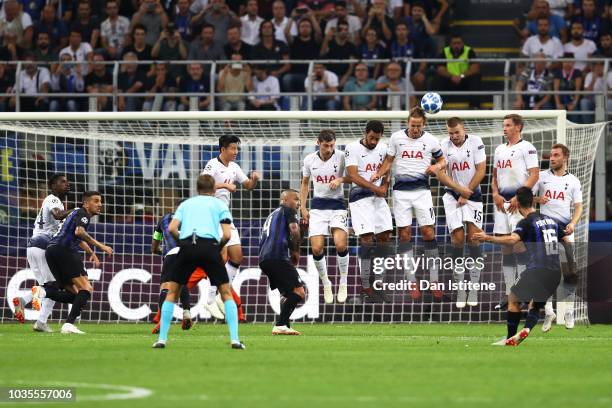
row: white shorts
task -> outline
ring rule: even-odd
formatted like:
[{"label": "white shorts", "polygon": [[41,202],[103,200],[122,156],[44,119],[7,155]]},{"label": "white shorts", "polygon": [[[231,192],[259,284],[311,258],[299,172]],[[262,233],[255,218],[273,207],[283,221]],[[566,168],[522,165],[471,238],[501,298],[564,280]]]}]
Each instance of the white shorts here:
[{"label": "white shorts", "polygon": [[40,285],[43,285],[48,282],[53,282],[56,280],[51,272],[46,260],[45,255],[45,250],[37,247],[28,247],[26,251],[27,259],[30,268],[33,272],[35,278]]},{"label": "white shorts", "polygon": [[385,198],[381,197],[374,196],[363,198],[349,204],[352,226],[356,236],[372,233],[377,234],[387,231],[393,231],[393,223],[390,209]]},{"label": "white shorts", "polygon": [[459,206],[456,198],[451,193],[445,193],[442,198],[444,204],[445,216],[448,229],[451,232],[459,228],[463,228],[464,224],[468,222],[472,223],[480,229],[482,229],[483,211],[483,203],[468,200],[465,205]]},{"label": "white shorts", "polygon": [[432,196],[430,189],[420,189],[412,191],[393,190],[392,196],[393,200],[393,211],[395,218],[397,227],[404,227],[412,225],[413,212],[417,220],[419,226],[435,225],[435,215]]},{"label": "white shorts", "polygon": [[348,233],[348,227],[347,210],[324,210],[312,209],[310,212],[310,217],[308,229],[308,233],[309,237],[318,236],[329,236],[333,228],[338,228]]},{"label": "white shorts", "polygon": [[[524,218],[517,209],[515,213],[502,212],[498,210],[496,206],[494,206],[494,225],[493,234],[510,234],[514,231],[519,221]],[[510,205],[509,201],[504,203],[504,208],[507,209]]]},{"label": "white shorts", "polygon": [[[225,247],[229,247],[237,245],[241,245],[241,242],[239,234],[237,229],[233,223],[231,225],[231,235],[229,240],[225,246]],[[220,236],[222,236],[222,229],[220,225],[219,230]]]}]

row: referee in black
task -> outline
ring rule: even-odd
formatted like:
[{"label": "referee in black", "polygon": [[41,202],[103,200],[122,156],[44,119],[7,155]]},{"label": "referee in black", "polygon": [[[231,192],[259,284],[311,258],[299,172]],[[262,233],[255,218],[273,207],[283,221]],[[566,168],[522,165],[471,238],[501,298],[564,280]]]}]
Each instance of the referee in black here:
[{"label": "referee in black", "polygon": [[[513,245],[523,241],[529,255],[529,261],[526,269],[512,287],[508,299],[507,324],[508,332],[506,338],[493,344],[498,345],[516,346],[526,339],[530,331],[537,324],[540,311],[546,301],[555,291],[560,282],[561,272],[558,244],[565,236],[564,229],[559,226],[555,220],[534,210],[532,190],[526,187],[520,187],[516,193],[520,213],[524,217],[517,225],[512,234],[504,236],[491,236],[481,232],[475,234],[474,238],[480,241],[486,241],[502,245],[506,244]],[[528,312],[524,328],[517,333],[518,328],[521,318],[520,302],[531,302],[531,306]]]},{"label": "referee in black", "polygon": [[[169,273],[170,279],[166,299],[162,304],[159,336],[158,341],[154,343],[153,348],[164,348],[166,344],[174,307],[182,286],[187,283],[192,272],[198,267],[205,270],[212,285],[217,286],[225,305],[225,318],[229,328],[232,349],[245,349],[244,344],[239,341],[238,332],[238,320],[237,307],[232,295],[226,270],[220,254],[221,248],[230,240],[232,217],[227,205],[222,201],[214,197],[215,191],[215,179],[209,175],[200,175],[197,180],[197,186],[198,196],[193,197],[181,203],[175,212],[167,230],[178,240],[180,248],[177,259]],[[219,234],[220,225],[222,230],[222,235]]]}]

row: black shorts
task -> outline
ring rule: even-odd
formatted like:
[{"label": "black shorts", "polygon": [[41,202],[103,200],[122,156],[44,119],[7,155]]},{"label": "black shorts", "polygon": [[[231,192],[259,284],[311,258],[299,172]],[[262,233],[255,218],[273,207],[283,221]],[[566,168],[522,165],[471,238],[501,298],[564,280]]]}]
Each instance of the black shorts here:
[{"label": "black shorts", "polygon": [[48,246],[45,252],[45,257],[48,265],[59,286],[64,287],[65,285],[72,284],[72,279],[81,276],[87,276],[81,256],[78,252],[58,245]]},{"label": "black shorts", "polygon": [[175,253],[168,255],[164,258],[162,267],[160,283],[164,283],[168,282],[172,280],[172,272],[175,268],[175,265],[178,259],[178,253]]},{"label": "black shorts", "polygon": [[171,281],[184,285],[188,282],[190,276],[198,266],[205,270],[211,285],[218,286],[229,282],[229,280],[225,266],[220,254],[220,247],[218,242],[213,239],[198,238],[195,245],[190,238],[179,242],[180,249],[176,262],[172,262],[172,266],[168,272]]},{"label": "black shorts", "polygon": [[259,265],[262,272],[264,274],[268,277],[269,285],[272,290],[277,289],[285,297],[296,288],[305,286],[299,275],[296,268],[287,260],[267,260],[261,262]]},{"label": "black shorts", "polygon": [[518,297],[521,302],[528,302],[532,300],[536,302],[546,302],[548,298],[554,294],[560,282],[561,277],[561,273],[560,269],[543,269],[528,269],[523,272],[519,279],[511,289],[511,292]]}]

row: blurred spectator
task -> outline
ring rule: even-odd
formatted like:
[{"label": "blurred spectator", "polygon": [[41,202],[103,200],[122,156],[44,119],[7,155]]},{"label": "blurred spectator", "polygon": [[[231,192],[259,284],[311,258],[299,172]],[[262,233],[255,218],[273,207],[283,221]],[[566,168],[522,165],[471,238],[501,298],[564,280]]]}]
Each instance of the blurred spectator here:
[{"label": "blurred spectator", "polygon": [[607,32],[602,34],[600,37],[599,50],[599,54],[603,57],[608,58],[612,58],[612,33]]},{"label": "blurred spectator", "polygon": [[176,3],[176,14],[174,17],[174,24],[181,36],[184,41],[189,41],[192,39],[191,20],[194,14],[189,8],[190,4],[190,0],[178,0]]},{"label": "blurred spectator", "polygon": [[[232,64],[226,65],[220,72],[217,86],[220,93],[247,93],[253,90],[252,74],[250,66],[241,62],[242,58],[240,54],[236,53],[231,55]],[[235,96],[220,96],[221,110],[226,111],[240,110],[239,111],[245,110],[246,106],[246,96]]]},{"label": "blurred spectator", "polygon": [[107,55],[109,59],[114,60],[120,57],[122,49],[125,43],[125,37],[129,34],[130,26],[130,20],[126,17],[118,15],[118,4],[117,0],[108,0],[106,6],[106,11],[108,18],[102,22],[100,31],[102,47],[106,50]]},{"label": "blurred spectator", "polygon": [[595,2],[594,0],[582,0],[581,14],[573,18],[574,21],[581,23],[584,29],[584,37],[596,43],[598,42],[601,35],[608,32],[610,28],[609,23],[597,13]]},{"label": "blurred spectator", "polygon": [[[569,16],[570,7],[573,8],[574,0],[548,0],[549,5],[551,14],[565,18],[566,14]],[[526,17],[530,20],[537,18],[539,10],[536,6],[538,5],[538,1],[536,0],[533,3],[531,8]]]},{"label": "blurred spectator", "polygon": [[144,87],[145,93],[153,95],[145,98],[142,110],[145,111],[149,111],[153,110],[156,100],[160,99],[160,109],[166,111],[176,111],[176,98],[167,96],[157,95],[159,93],[171,93],[177,91],[177,87],[176,78],[169,74],[167,63],[160,63],[155,64],[154,70],[154,74],[147,78]]},{"label": "blurred spectator", "polygon": [[387,59],[389,56],[386,48],[382,46],[376,30],[371,28],[366,31],[365,42],[360,46],[359,55],[360,59],[366,63],[368,67],[370,77],[378,78],[382,73],[382,63],[376,63],[368,62],[368,60],[383,59]]},{"label": "blurred spectator", "polygon": [[[273,15],[272,22],[275,28],[275,36],[276,40],[283,42],[286,44],[289,43],[285,34],[285,29],[289,23],[290,19],[286,15],[286,10],[285,3],[281,0],[275,0],[272,7]],[[294,24],[289,30],[291,36],[297,35],[297,28]]]},{"label": "blurred spectator", "polygon": [[32,20],[28,13],[21,11],[21,7],[17,1],[18,0],[4,0],[4,15],[0,17],[0,37],[10,31],[16,36],[16,45],[25,49],[30,49],[32,44],[33,36],[33,31]]},{"label": "blurred spectator", "polygon": [[[60,51],[60,59],[63,54],[70,54],[73,61],[77,62],[92,61],[93,55],[93,50],[89,44],[81,41],[81,32],[71,29],[69,40],[69,45]],[[77,64],[77,69],[81,70],[82,75],[86,76],[89,72],[88,64]]]},{"label": "blurred spectator", "polygon": [[[85,82],[80,70],[71,62],[72,58],[70,54],[62,54],[60,64],[56,64],[51,75],[50,87],[53,92],[75,94],[83,93],[85,89]],[[51,98],[49,110],[53,112],[65,111],[72,112],[80,111],[84,100],[80,98],[71,98],[63,96]]]},{"label": "blurred spectator", "polygon": [[[520,93],[516,95],[514,109],[529,109],[533,110],[552,109],[554,105],[550,102],[552,98],[550,94],[542,94],[542,92],[552,91],[552,86],[553,78],[552,73],[548,70],[546,61],[535,61],[532,66],[523,70],[519,76],[515,90]],[[533,55],[533,58],[546,58],[545,54],[542,53]]]},{"label": "blurred spectator", "polygon": [[431,35],[436,34],[436,28],[429,20],[425,11],[424,5],[421,1],[417,1],[412,4],[410,11],[410,16],[405,19],[408,29],[410,37],[415,47],[415,51],[424,58],[436,56],[436,47]]},{"label": "blurred spectator", "polygon": [[280,97],[280,84],[278,78],[269,74],[269,70],[267,66],[254,66],[253,87],[253,95],[249,96],[249,104],[251,109],[258,110],[278,110],[279,108],[277,101]]},{"label": "blurred spectator", "polygon": [[258,5],[257,0],[247,0],[246,5],[246,14],[240,18],[242,26],[241,27],[241,37],[242,41],[252,46],[256,45],[260,40],[259,28],[264,19],[258,16]]},{"label": "blurred spectator", "polygon": [[209,24],[213,26],[215,34],[214,42],[219,45],[225,44],[225,36],[230,25],[236,25],[240,26],[241,23],[239,18],[229,8],[225,3],[225,0],[210,0],[210,4],[206,7],[202,9],[199,13],[192,17],[191,23],[193,33],[200,33],[204,24]]},{"label": "blurred spectator", "polygon": [[[91,94],[104,93],[112,93],[113,89],[113,80],[112,76],[108,71],[104,63],[105,59],[104,55],[101,53],[96,53],[93,57],[92,68],[92,72],[85,77],[85,85],[87,93]],[[111,110],[111,97],[107,96],[97,96],[97,111],[106,111]]]},{"label": "blurred spectator", "polygon": [[[348,80],[343,90],[345,92],[376,92],[376,81],[368,76],[369,69],[365,63],[358,63],[355,67],[355,76]],[[376,110],[378,99],[376,95],[361,95],[347,95],[343,96],[343,106],[344,110]]]},{"label": "blurred spectator", "polygon": [[[402,93],[395,95],[391,95],[388,97],[379,98],[381,101],[381,107],[389,109],[406,109],[417,105],[413,87],[411,83],[406,81],[402,74],[401,65],[397,62],[391,62],[387,64],[385,71],[385,75],[377,79],[376,84],[376,90],[379,91],[385,90],[390,93]],[[406,92],[409,96],[409,107],[406,107]],[[395,101],[399,101],[399,103],[394,103]]]},{"label": "blurred spectator", "polygon": [[[445,59],[449,62],[442,64],[438,64],[435,89],[451,91],[481,91],[480,63],[470,62],[471,59],[475,59],[476,55],[473,49],[465,44],[461,35],[456,33],[450,35],[450,44],[444,48],[438,58]],[[472,93],[469,97],[469,103],[471,108],[476,109],[480,109],[480,96]],[[452,62],[449,60],[461,60]]]},{"label": "blurred spectator", "polygon": [[[146,43],[146,34],[147,30],[145,26],[141,24],[134,24],[132,31],[132,44],[131,44],[122,49],[121,58],[123,58],[127,53],[131,52],[135,54],[139,61],[148,61],[152,60],[152,47]],[[138,70],[143,74],[147,74],[152,68],[152,66],[145,64],[138,64]],[[171,28],[169,24],[168,28],[169,32]]]},{"label": "blurred spectator", "polygon": [[379,38],[386,42],[390,42],[393,38],[394,22],[392,18],[386,15],[386,0],[372,0],[365,23],[361,31],[362,36],[365,37],[369,28],[372,28],[376,30]]},{"label": "blurred spectator", "polygon": [[[581,71],[574,68],[574,61],[564,61],[560,69],[555,70],[554,75],[553,86],[555,93],[554,97],[556,109],[567,110],[568,114],[577,110],[580,98],[580,94],[570,92],[581,91],[583,80]],[[562,58],[574,58],[574,55],[570,53],[565,53]],[[570,114],[570,120],[576,121],[577,117]],[[568,91],[571,93],[559,94],[563,91]]]},{"label": "blurred spectator", "polygon": [[[26,50],[17,44],[17,36],[13,29],[9,29],[4,31],[4,36],[2,44],[3,45],[0,49],[0,53],[3,57],[0,61],[15,61],[20,60],[22,56],[26,51]],[[2,38],[0,35],[0,41]]]},{"label": "blurred spectator", "polygon": [[338,86],[339,84],[337,75],[333,72],[326,69],[324,64],[322,63],[315,62],[311,76],[306,78],[305,81],[304,86],[307,92],[310,90],[314,96],[313,97],[313,110],[337,110],[341,109],[340,98],[338,95],[319,95],[323,93],[334,92],[338,92]]},{"label": "blurred spectator", "polygon": [[99,47],[100,33],[100,23],[97,17],[92,17],[91,12],[91,7],[88,1],[82,0],[78,4],[77,15],[75,20],[72,24],[71,28],[81,32],[83,41],[88,42],[94,50]]},{"label": "blurred spectator", "polygon": [[[294,37],[289,34],[288,38],[290,46],[290,59],[295,60],[299,59],[306,60],[314,60],[318,58],[321,45],[313,32],[313,28],[318,30],[320,38],[320,28],[316,22],[312,13],[306,15],[297,23],[298,29],[298,35]],[[307,75],[308,68],[308,64],[304,64],[292,63],[290,70],[283,78],[282,85],[285,92],[303,92],[304,81]],[[289,25],[296,25],[291,18],[286,28],[286,33],[290,30]]]},{"label": "blurred spectator", "polygon": [[[180,78],[179,91],[181,93],[197,93],[208,94],[203,96],[201,95],[196,97],[197,101],[198,110],[208,110],[212,99],[210,95],[210,78],[204,74],[204,70],[201,64],[194,63],[187,65],[188,76]],[[180,100],[179,110],[184,111],[190,110],[190,97],[181,95]]]},{"label": "blurred spectator", "polygon": [[521,54],[526,57],[531,58],[536,54],[543,53],[548,58],[554,58],[552,59],[560,58],[563,54],[563,46],[561,42],[558,38],[552,37],[549,34],[549,20],[545,17],[541,17],[537,19],[538,34],[530,37],[526,40],[521,50]]},{"label": "blurred spectator", "polygon": [[338,21],[347,21],[349,28],[350,41],[357,46],[361,43],[361,38],[362,22],[360,18],[354,15],[349,14],[346,1],[341,0],[335,2],[334,12],[335,10],[335,17],[326,22],[325,31],[326,35],[332,28],[337,28]]},{"label": "blurred spectator", "polygon": [[[342,21],[338,23],[337,30],[332,29],[325,35],[321,49],[320,54],[323,58],[340,60],[355,59],[358,57],[358,52],[354,44],[349,41],[349,32],[348,23]],[[354,63],[337,63],[329,65],[329,69],[339,77],[339,86],[342,88],[351,75],[354,67]]]},{"label": "blurred spectator", "polygon": [[534,11],[535,18],[529,21],[524,29],[520,31],[520,34],[523,39],[527,39],[529,36],[533,36],[540,33],[539,22],[539,18],[546,18],[549,24],[548,25],[549,30],[548,35],[551,37],[557,38],[563,42],[567,41],[567,32],[564,20],[561,16],[551,14],[549,4],[547,0],[536,0],[534,7]]},{"label": "blurred spectator", "polygon": [[34,38],[37,38],[37,34],[41,32],[45,32],[49,34],[50,47],[54,50],[61,49],[67,46],[68,42],[68,30],[63,21],[57,18],[55,7],[51,5],[47,5],[43,8],[41,20],[34,25]]},{"label": "blurred spectator", "polygon": [[[185,60],[188,55],[188,47],[178,31],[175,31],[171,34],[167,27],[167,29],[163,31],[151,51],[151,55],[152,59],[163,61],[178,61]],[[175,79],[184,73],[185,69],[184,65],[170,64],[168,67],[168,73]]]},{"label": "blurred spectator", "polygon": [[47,68],[53,63],[57,62],[59,58],[58,53],[52,50],[49,43],[49,34],[46,32],[39,32],[36,38],[36,47],[33,52],[35,61],[40,62],[48,62]]},{"label": "blurred spectator", "polygon": [[[275,29],[273,23],[269,20],[264,20],[260,26],[260,42],[252,48],[251,59],[256,60],[275,60],[280,61],[289,59],[289,49],[286,44],[275,39]],[[268,64],[269,74],[279,79],[290,69],[290,64],[287,62],[283,63]]]},{"label": "blurred spectator", "polygon": [[[18,81],[14,84],[13,89],[16,90],[19,86],[20,94],[20,111],[39,111],[43,112],[49,110],[49,103],[48,96],[43,95],[33,96],[38,93],[44,94],[48,94],[50,90],[50,73],[48,69],[43,67],[38,67],[34,62],[34,58],[33,54],[28,52],[23,57],[23,69],[20,71]],[[16,98],[14,95],[9,102],[12,108],[16,107]]]},{"label": "blurred spectator", "polygon": [[[52,4],[57,1],[41,0],[17,0],[18,5],[19,4],[21,11],[28,14],[33,22],[39,21],[41,17],[41,12],[46,4]],[[4,9],[0,10],[0,16],[4,16]],[[1,1],[0,6],[1,8]]]},{"label": "blurred spectator", "polygon": [[[215,32],[215,26],[206,23],[202,28],[200,36],[193,40],[191,44],[190,43],[188,58],[190,60],[197,60],[210,61],[225,60],[226,56],[222,47],[214,42]],[[211,66],[207,64],[204,68],[205,75],[209,75],[210,73]]]},{"label": "blurred spectator", "polygon": [[[390,53],[389,57],[395,60],[417,58],[422,58],[424,57],[421,50],[417,49],[409,32],[407,23],[402,21],[396,24],[395,31],[395,39],[392,43],[389,49]],[[427,63],[425,62],[421,62],[419,63],[412,63],[411,68],[411,80],[416,90],[422,90],[425,86]],[[402,72],[405,72],[407,65],[405,61],[399,61],[402,68]]]},{"label": "blurred spectator", "polygon": [[[138,93],[142,92],[146,81],[146,76],[138,70],[138,65],[134,62],[139,60],[135,53],[131,52],[124,55],[123,60],[124,62],[121,66],[121,71],[118,77],[118,92],[123,93]],[[137,96],[118,96],[118,111],[138,111],[142,105],[142,99]]]},{"label": "blurred spectator", "polygon": [[[586,76],[584,80],[584,90],[603,94],[606,92],[606,87],[612,90],[612,71],[608,72],[607,78],[604,78],[604,63],[599,61],[593,63],[591,71]],[[581,111],[594,111],[596,107],[595,104],[595,95],[583,95],[579,103]],[[595,118],[593,113],[582,113],[582,123],[593,123]],[[612,110],[612,98],[608,98],[605,108],[608,112]]]},{"label": "blurred spectator", "polygon": [[230,56],[235,53],[239,53],[244,61],[250,58],[252,47],[248,44],[241,40],[240,30],[240,26],[230,26],[227,30],[227,43],[224,47],[224,51],[226,56]]},{"label": "blurred spectator", "polygon": [[12,93],[13,85],[15,81],[14,73],[12,71],[4,61],[0,59],[0,112],[7,112],[9,107],[9,103],[10,95],[2,95]]},{"label": "blurred spectator", "polygon": [[146,44],[152,46],[158,39],[162,30],[165,29],[168,23],[168,17],[160,3],[160,0],[141,0],[141,3],[138,12],[133,15],[131,23],[133,27],[141,23],[146,29],[146,36],[145,40]]},{"label": "blurred spectator", "polygon": [[564,45],[564,53],[572,53],[576,59],[575,68],[578,69],[584,73],[587,68],[587,61],[597,50],[597,45],[592,41],[583,37],[583,26],[578,22],[571,23],[570,35],[571,37],[569,42]]},{"label": "blurred spectator", "polygon": [[208,0],[193,0],[190,5],[190,10],[194,15],[199,13],[212,3]]}]

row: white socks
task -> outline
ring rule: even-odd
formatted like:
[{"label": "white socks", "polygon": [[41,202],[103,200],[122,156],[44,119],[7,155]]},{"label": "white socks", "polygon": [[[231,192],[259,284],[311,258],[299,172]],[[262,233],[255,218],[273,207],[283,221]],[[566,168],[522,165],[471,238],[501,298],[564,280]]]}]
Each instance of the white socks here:
[{"label": "white socks", "polygon": [[348,253],[344,256],[337,256],[337,260],[340,276],[340,284],[342,284],[346,285],[347,283],[348,272],[349,262],[349,257]]},{"label": "white socks", "polygon": [[39,316],[38,321],[42,323],[47,323],[48,318],[52,312],[55,302],[54,300],[47,298],[42,299],[42,304]]},{"label": "white socks", "polygon": [[321,281],[324,285],[328,285],[330,282],[328,277],[327,270],[326,257],[324,256],[319,260],[314,259],[314,255],[313,257],[314,263],[317,270],[319,274]]}]

